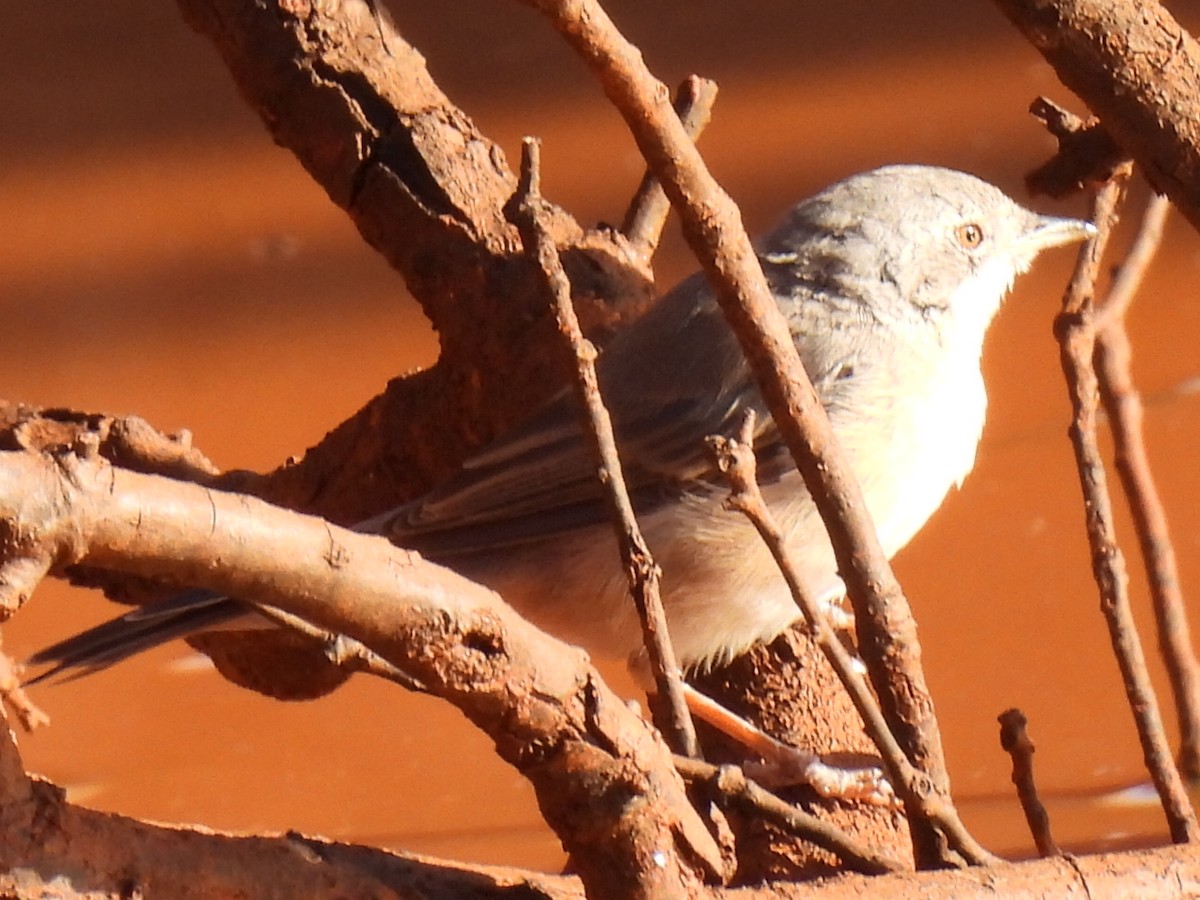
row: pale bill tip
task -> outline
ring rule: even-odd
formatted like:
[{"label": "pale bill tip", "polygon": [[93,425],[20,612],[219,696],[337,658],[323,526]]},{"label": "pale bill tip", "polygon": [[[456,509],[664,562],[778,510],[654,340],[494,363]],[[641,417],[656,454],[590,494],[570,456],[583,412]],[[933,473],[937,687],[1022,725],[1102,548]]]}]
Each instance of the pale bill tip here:
[{"label": "pale bill tip", "polygon": [[1094,237],[1098,232],[1095,225],[1089,221],[1063,217],[1039,216],[1037,224],[1033,231],[1041,247],[1051,247],[1074,242]]}]

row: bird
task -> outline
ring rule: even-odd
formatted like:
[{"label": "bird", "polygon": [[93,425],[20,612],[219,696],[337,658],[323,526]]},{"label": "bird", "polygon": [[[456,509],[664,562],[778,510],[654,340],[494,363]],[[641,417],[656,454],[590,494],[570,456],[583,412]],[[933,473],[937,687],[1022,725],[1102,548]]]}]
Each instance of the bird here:
[{"label": "bird", "polygon": [[[764,274],[863,496],[887,557],[903,548],[972,469],[988,406],[981,361],[985,336],[1014,281],[1042,251],[1093,235],[1090,222],[1034,213],[975,175],[923,165],[891,165],[847,177],[794,206],[755,246]],[[769,551],[746,520],[721,505],[728,489],[705,445],[709,435],[733,436],[752,412],[759,484],[811,597],[832,602],[845,592],[825,526],[787,450],[712,289],[701,272],[683,281],[613,339],[596,361],[601,393],[611,415],[624,474],[644,537],[663,573],[661,588],[670,637],[681,665],[693,671],[724,663],[790,626],[801,615]],[[496,590],[516,610],[545,630],[596,654],[636,656],[643,640],[574,396],[565,390],[467,461],[458,473],[426,495],[357,524]],[[138,609],[41,650],[28,663],[52,666],[34,680],[98,671],[159,643],[202,630],[251,622],[253,606],[209,591],[193,590]]]}]

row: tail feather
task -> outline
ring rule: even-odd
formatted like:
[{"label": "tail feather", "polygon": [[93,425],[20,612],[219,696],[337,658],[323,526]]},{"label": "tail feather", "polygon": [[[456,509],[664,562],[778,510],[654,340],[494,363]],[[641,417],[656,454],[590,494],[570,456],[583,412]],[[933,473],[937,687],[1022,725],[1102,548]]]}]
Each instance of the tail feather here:
[{"label": "tail feather", "polygon": [[178,638],[201,631],[217,628],[249,613],[248,607],[233,599],[209,591],[191,590],[158,603],[139,608],[38,651],[26,661],[33,666],[52,665],[50,669],[25,682],[27,686],[54,679],[69,681],[107,668],[135,654]]}]

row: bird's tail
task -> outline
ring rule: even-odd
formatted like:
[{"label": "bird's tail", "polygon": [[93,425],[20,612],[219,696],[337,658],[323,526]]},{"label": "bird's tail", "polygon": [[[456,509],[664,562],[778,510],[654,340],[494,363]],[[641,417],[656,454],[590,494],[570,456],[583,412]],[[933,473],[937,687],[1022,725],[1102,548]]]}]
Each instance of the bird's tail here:
[{"label": "bird's tail", "polygon": [[158,603],[139,608],[42,649],[26,661],[32,666],[52,666],[25,684],[30,685],[56,678],[71,680],[105,669],[131,656],[166,642],[198,632],[226,626],[236,619],[253,613],[243,604],[212,591],[190,590]]}]

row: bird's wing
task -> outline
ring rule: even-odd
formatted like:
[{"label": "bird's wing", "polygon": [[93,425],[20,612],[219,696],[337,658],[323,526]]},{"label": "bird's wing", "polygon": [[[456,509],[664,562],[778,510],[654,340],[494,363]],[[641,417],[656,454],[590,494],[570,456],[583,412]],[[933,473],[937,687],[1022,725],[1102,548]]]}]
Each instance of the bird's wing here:
[{"label": "bird's wing", "polygon": [[[626,482],[638,511],[646,512],[684,492],[707,489],[718,477],[704,441],[710,434],[736,435],[748,410],[756,411],[756,442],[767,466],[762,478],[778,477],[781,443],[735,340],[703,282],[692,278],[661,300],[636,327],[620,335],[598,359],[598,374],[603,397],[611,415]],[[381,527],[390,538],[434,556],[450,557],[521,543],[606,520],[606,513],[595,463],[582,431],[580,412],[574,394],[563,393],[534,417],[467,462],[460,474],[421,500],[402,508]]]}]

